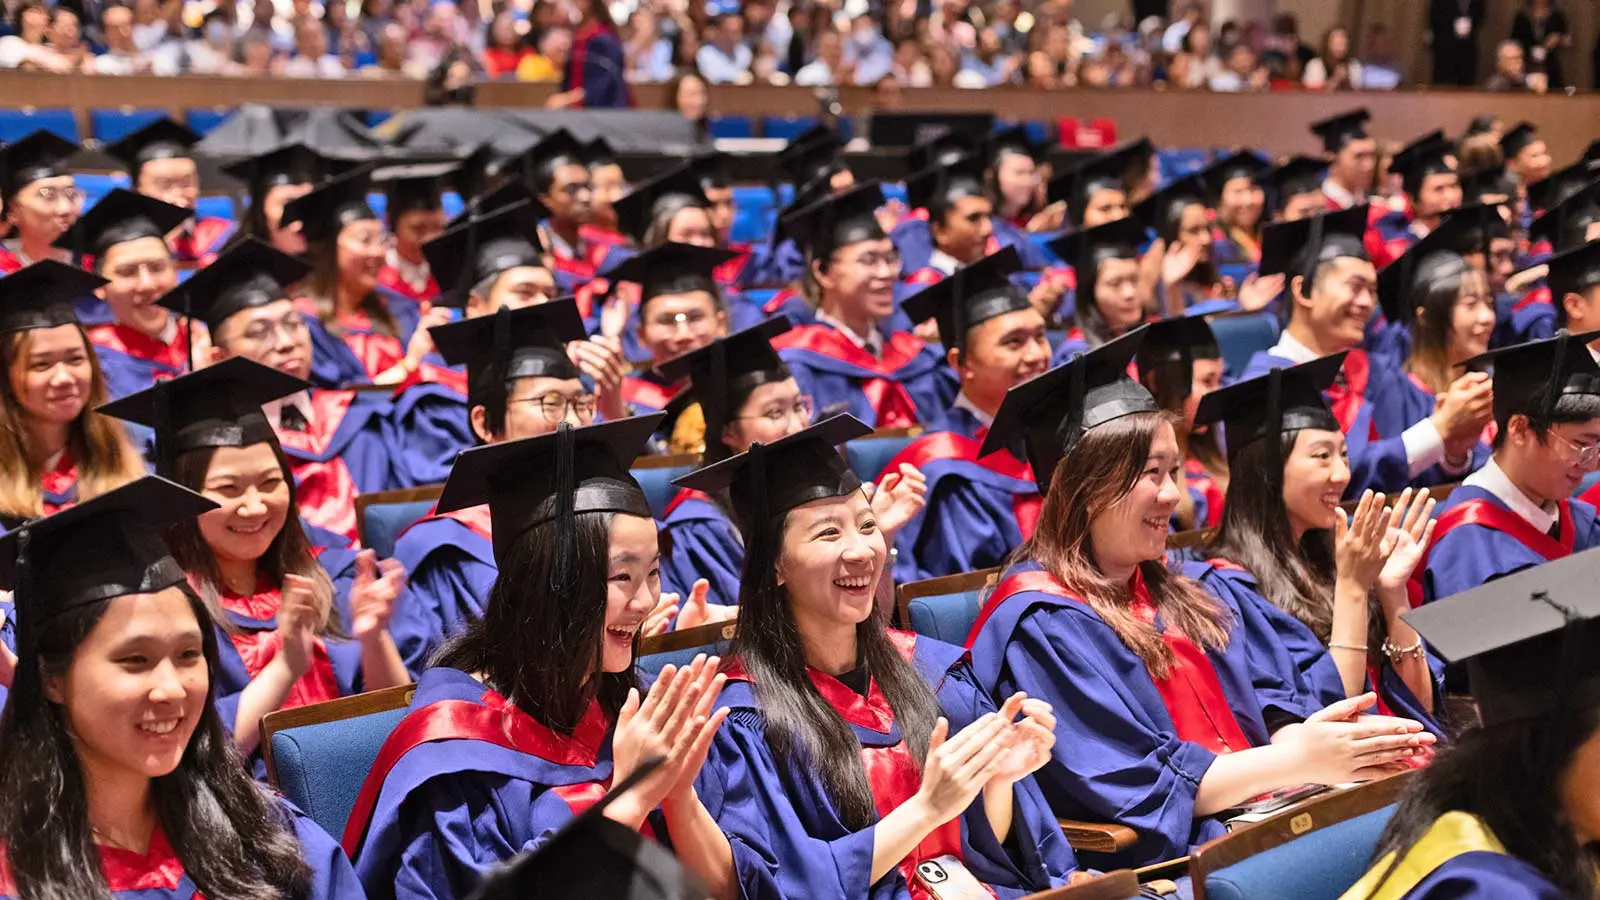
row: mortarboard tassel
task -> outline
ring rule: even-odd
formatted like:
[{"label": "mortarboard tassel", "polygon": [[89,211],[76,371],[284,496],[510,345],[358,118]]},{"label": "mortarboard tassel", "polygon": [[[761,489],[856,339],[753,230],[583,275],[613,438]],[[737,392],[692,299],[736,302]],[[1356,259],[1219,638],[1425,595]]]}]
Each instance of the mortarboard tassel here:
[{"label": "mortarboard tassel", "polygon": [[18,534],[13,591],[13,599],[18,658],[29,659],[34,658],[32,645],[37,612],[34,605],[31,564],[31,548],[32,530],[29,524],[23,525]]},{"label": "mortarboard tassel", "polygon": [[173,457],[173,441],[170,392],[165,388],[165,382],[157,385],[152,397],[154,408],[155,435],[154,444],[156,459],[156,474],[169,479],[175,479],[175,461]]},{"label": "mortarboard tassel", "polygon": [[1316,271],[1320,261],[1321,245],[1324,234],[1324,214],[1311,217],[1307,242],[1304,250],[1307,254],[1306,264],[1302,272],[1301,297],[1310,299]]},{"label": "mortarboard tassel", "polygon": [[1534,424],[1538,427],[1547,427],[1551,421],[1562,391],[1562,376],[1564,355],[1570,334],[1566,329],[1557,329],[1555,336],[1556,342],[1553,348],[1551,367],[1547,379],[1539,413],[1539,421]]},{"label": "mortarboard tassel", "polygon": [[733,412],[727,408],[728,400],[726,393],[727,379],[727,359],[726,340],[718,338],[709,346],[709,389],[701,400],[702,414],[704,419],[705,435],[702,465],[708,465],[726,458],[728,453],[720,437]]}]

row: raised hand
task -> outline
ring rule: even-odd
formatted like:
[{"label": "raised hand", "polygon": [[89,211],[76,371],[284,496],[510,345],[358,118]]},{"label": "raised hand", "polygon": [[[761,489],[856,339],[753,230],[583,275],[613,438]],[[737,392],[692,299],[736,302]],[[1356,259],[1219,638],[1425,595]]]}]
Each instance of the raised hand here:
[{"label": "raised hand", "polygon": [[[1013,744],[1010,750],[1000,757],[989,787],[1008,786],[1035,772],[1049,762],[1056,738],[1054,731],[1056,723],[1051,706],[1046,701],[1030,698],[1019,692],[1008,699],[999,712],[1012,723]],[[1013,721],[1019,712],[1024,717],[1019,721]]]},{"label": "raised hand", "polygon": [[926,506],[927,482],[921,471],[909,464],[902,463],[897,472],[890,473],[879,482],[871,498],[871,506],[879,528],[892,538],[897,532]]},{"label": "raised hand", "polygon": [[1242,309],[1249,311],[1257,311],[1266,307],[1282,292],[1287,278],[1283,273],[1264,276],[1252,274],[1245,279],[1238,292],[1238,301]]},{"label": "raised hand", "polygon": [[671,630],[674,617],[678,615],[680,598],[678,594],[673,592],[665,592],[660,595],[656,605],[647,616],[640,630],[641,636],[655,636],[666,633]]},{"label": "raised hand", "polygon": [[613,784],[622,782],[646,760],[659,756],[667,761],[632,791],[608,808],[607,815],[636,829],[647,814],[675,790],[684,791],[703,762],[710,737],[725,716],[725,710],[709,717],[706,712],[727,678],[718,672],[720,659],[701,655],[683,670],[667,665],[641,701],[637,690],[631,691],[619,714],[613,737]]},{"label": "raised hand", "polygon": [[413,370],[420,365],[425,357],[434,350],[434,345],[428,329],[434,326],[445,324],[451,321],[452,313],[450,308],[442,306],[433,306],[427,312],[423,313],[408,343],[405,358],[408,369]]},{"label": "raised hand", "polygon": [[316,636],[315,629],[322,616],[311,579],[295,574],[285,574],[281,591],[281,601],[278,613],[276,635],[279,642],[280,654],[291,674],[297,679],[309,670],[313,658]]},{"label": "raised hand", "polygon": [[375,634],[385,629],[392,617],[396,601],[405,590],[407,573],[402,564],[392,558],[378,562],[374,551],[364,550],[355,558],[356,577],[349,594],[353,636],[360,638]]},{"label": "raised hand", "polygon": [[1436,522],[1432,515],[1436,503],[1426,491],[1417,491],[1408,505],[1404,494],[1395,509],[1404,513],[1396,526],[1390,528],[1384,542],[1387,548],[1386,559],[1377,580],[1377,587],[1383,591],[1402,590],[1408,582],[1431,542]]},{"label": "raised hand", "polygon": [[948,740],[949,722],[941,716],[932,731],[921,784],[915,797],[937,823],[948,822],[964,812],[999,770],[1001,757],[1010,751],[1014,740],[1012,723],[999,713],[991,713],[977,719]]},{"label": "raised hand", "polygon": [[1180,282],[1192,271],[1199,260],[1199,251],[1197,247],[1183,242],[1170,244],[1161,259],[1161,282],[1169,286]]},{"label": "raised hand", "polygon": [[1342,512],[1336,517],[1335,530],[1336,569],[1338,576],[1366,590],[1371,590],[1380,574],[1385,558],[1383,544],[1392,510],[1384,506],[1385,496],[1369,491],[1364,492],[1348,522]]},{"label": "raised hand", "polygon": [[677,631],[717,622],[731,621],[737,617],[737,607],[720,604],[710,604],[708,600],[709,590],[709,582],[705,579],[697,579],[693,585],[687,602],[682,604],[674,627]]}]

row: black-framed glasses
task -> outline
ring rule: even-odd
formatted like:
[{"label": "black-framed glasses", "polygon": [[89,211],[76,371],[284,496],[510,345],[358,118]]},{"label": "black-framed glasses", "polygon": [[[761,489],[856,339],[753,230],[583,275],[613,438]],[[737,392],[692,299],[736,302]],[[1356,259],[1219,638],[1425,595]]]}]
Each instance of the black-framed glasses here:
[{"label": "black-framed glasses", "polygon": [[539,396],[514,399],[509,403],[531,403],[537,405],[546,420],[559,422],[567,417],[569,410],[580,421],[591,421],[597,411],[597,401],[595,396],[591,394],[578,395],[569,397],[557,391]]}]

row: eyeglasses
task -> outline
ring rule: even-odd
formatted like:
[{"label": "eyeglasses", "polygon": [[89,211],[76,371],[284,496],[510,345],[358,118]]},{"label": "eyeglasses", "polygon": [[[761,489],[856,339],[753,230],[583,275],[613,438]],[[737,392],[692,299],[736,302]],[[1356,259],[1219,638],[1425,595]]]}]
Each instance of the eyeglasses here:
[{"label": "eyeglasses", "polygon": [[1593,469],[1600,464],[1600,443],[1582,444],[1552,429],[1548,433],[1560,439],[1578,453],[1576,461],[1580,468]]},{"label": "eyeglasses", "polygon": [[808,396],[800,396],[793,402],[792,406],[780,405],[774,406],[754,416],[736,416],[735,420],[752,419],[765,419],[772,423],[777,424],[792,416],[804,422],[809,424],[812,418],[814,407],[812,398]]},{"label": "eyeglasses", "polygon": [[696,330],[708,323],[712,317],[702,310],[696,310],[689,312],[681,312],[668,315],[664,315],[653,318],[650,323],[653,327],[662,328],[675,328],[679,326],[686,326],[692,330]]},{"label": "eyeglasses", "polygon": [[593,194],[594,190],[593,185],[589,182],[576,182],[559,187],[559,191],[570,197],[575,197],[585,193]]},{"label": "eyeglasses", "polygon": [[880,267],[893,270],[898,270],[903,262],[898,252],[891,251],[886,253],[866,253],[848,260],[850,263],[869,270],[875,269]]},{"label": "eyeglasses", "polygon": [[591,421],[596,412],[597,404],[595,395],[580,395],[571,397],[558,393],[550,393],[538,397],[520,398],[507,401],[511,404],[530,403],[538,405],[543,416],[549,421],[559,422],[567,417],[569,411],[579,420],[585,422]]},{"label": "eyeglasses", "polygon": [[280,332],[291,339],[297,338],[307,330],[305,320],[297,313],[278,321],[261,320],[252,323],[239,335],[245,340],[256,343],[266,342]]}]

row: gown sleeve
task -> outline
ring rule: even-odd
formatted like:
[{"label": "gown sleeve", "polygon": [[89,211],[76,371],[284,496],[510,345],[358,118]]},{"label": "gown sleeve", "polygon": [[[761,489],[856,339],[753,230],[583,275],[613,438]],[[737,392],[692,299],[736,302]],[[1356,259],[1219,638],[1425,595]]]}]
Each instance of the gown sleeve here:
[{"label": "gown sleeve", "polygon": [[302,856],[312,871],[308,900],[366,900],[366,896],[351,863],[338,843],[313,821],[286,801],[280,801],[290,816],[294,830],[302,848]]},{"label": "gown sleeve", "polygon": [[1342,678],[1329,651],[1304,624],[1243,583],[1213,570],[1198,579],[1203,586],[1227,603],[1236,616],[1239,628],[1236,639],[1245,641],[1253,686],[1261,707],[1276,706],[1303,718],[1345,697]]},{"label": "gown sleeve", "polygon": [[743,562],[743,547],[727,520],[697,518],[676,523],[669,523],[664,533],[668,536],[668,550],[662,561],[661,583],[663,592],[676,592],[685,600],[696,579],[704,578],[709,582],[708,603],[734,606],[738,603],[740,579]]},{"label": "gown sleeve", "polygon": [[1433,871],[1404,896],[1404,900],[1558,900],[1565,895],[1535,869],[1519,859],[1503,854],[1478,851],[1463,854],[1448,861]]},{"label": "gown sleeve", "polygon": [[458,453],[477,444],[468,420],[468,408],[464,398],[449,387],[431,382],[421,382],[406,389],[395,400],[391,420],[401,440],[395,466],[403,483],[414,485],[436,484],[445,481]]},{"label": "gown sleeve", "polygon": [[896,582],[902,583],[955,574],[1000,565],[1021,539],[1011,496],[960,477],[946,475],[937,482],[914,530],[910,524],[897,539],[900,551],[895,568]]}]

